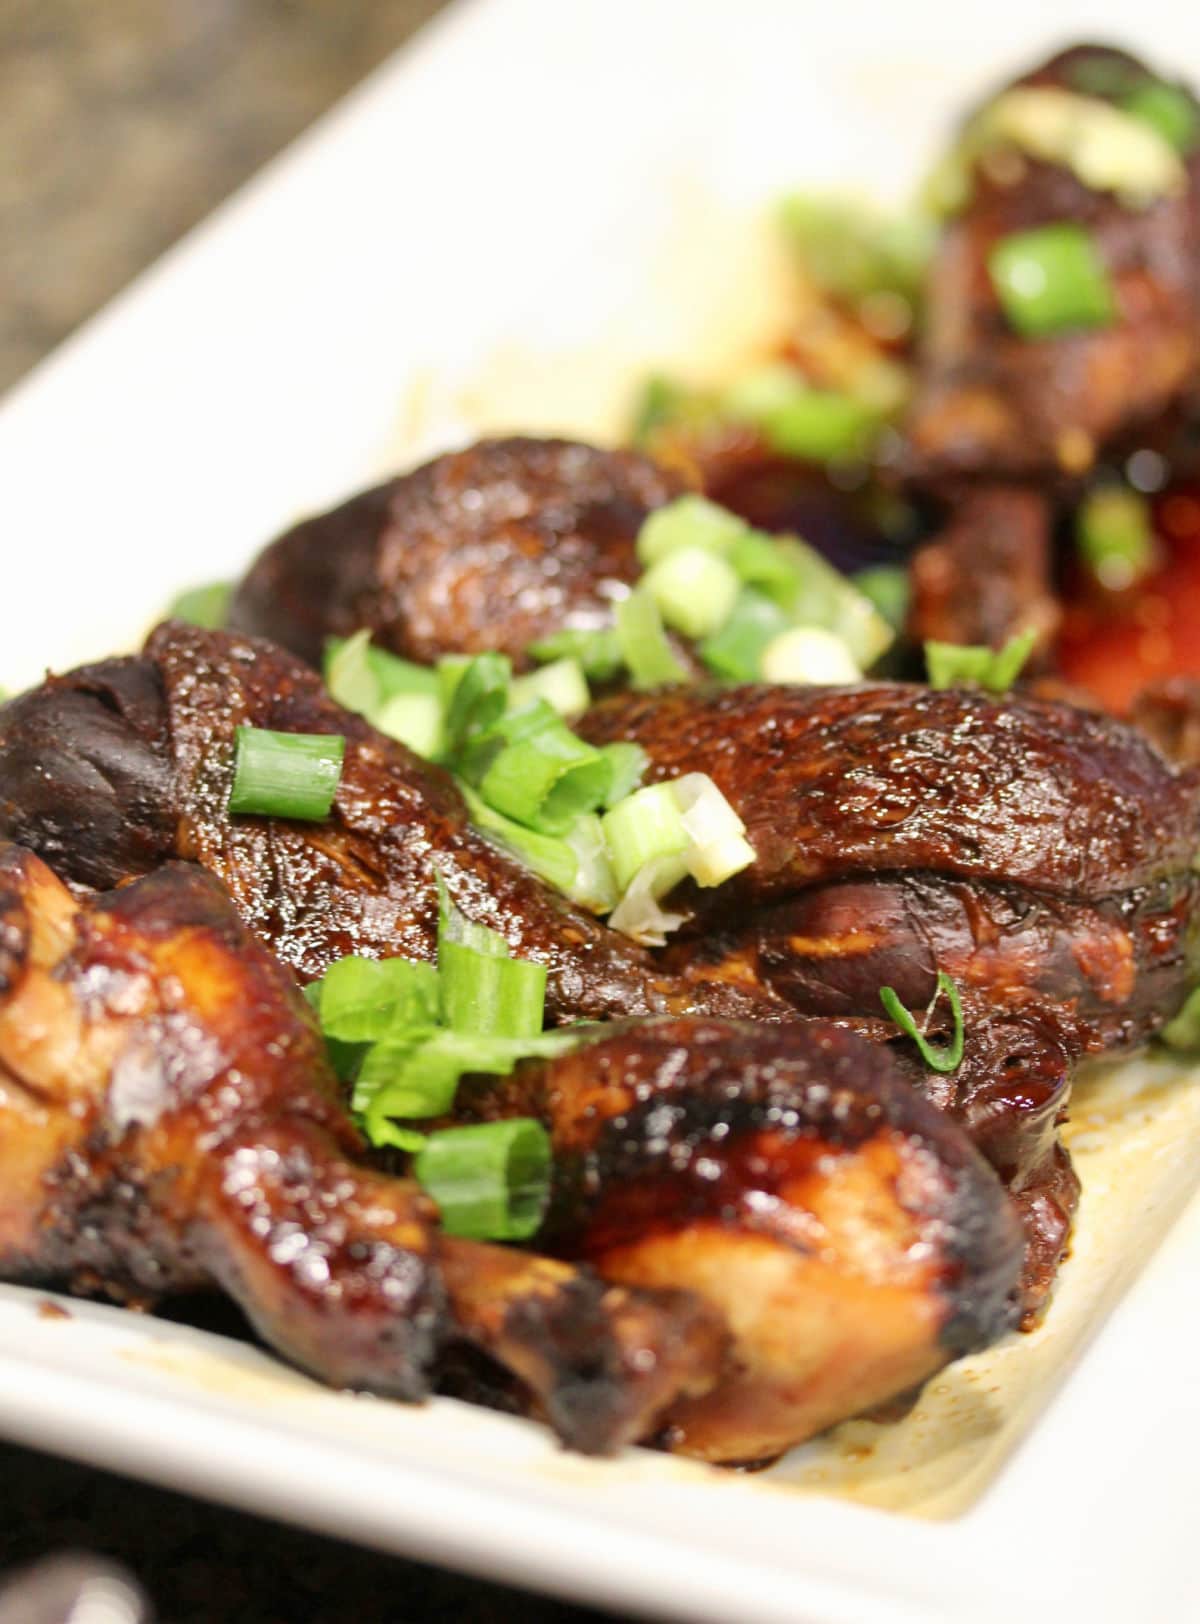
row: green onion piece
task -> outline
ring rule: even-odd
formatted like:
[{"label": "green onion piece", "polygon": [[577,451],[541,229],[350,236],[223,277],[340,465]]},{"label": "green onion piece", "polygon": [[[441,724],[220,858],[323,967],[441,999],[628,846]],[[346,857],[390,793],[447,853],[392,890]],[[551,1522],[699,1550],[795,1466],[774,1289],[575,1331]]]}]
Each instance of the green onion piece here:
[{"label": "green onion piece", "polygon": [[446,942],[471,948],[475,952],[498,958],[508,958],[510,951],[507,941],[498,931],[470,919],[455,905],[441,872],[435,872],[439,917],[438,940],[439,949]]},{"label": "green onion piece", "polygon": [[564,657],[547,664],[537,671],[513,679],[509,692],[510,709],[519,709],[542,698],[561,716],[569,720],[579,717],[588,709],[591,697],[583,668],[576,658]]},{"label": "green onion piece", "polygon": [[850,578],[853,585],[872,605],[894,632],[902,630],[906,621],[911,593],[908,570],[900,565],[878,565],[861,570]]},{"label": "green onion piece", "polygon": [[757,853],[745,837],[746,825],[714,782],[707,774],[693,773],[676,780],[671,784],[689,842],[684,858],[689,872],[698,885],[708,888],[720,885],[755,861]]},{"label": "green onion piece", "polygon": [[926,1029],[939,998],[944,995],[949,1003],[955,1026],[950,1041],[945,1044],[931,1044],[917,1025],[913,1016],[901,1003],[895,991],[889,985],[880,989],[880,998],[887,1015],[917,1046],[925,1063],[931,1070],[944,1074],[955,1071],[962,1060],[965,1036],[961,1003],[957,987],[951,977],[944,972],[939,972],[934,996],[926,1011],[924,1024]]},{"label": "green onion piece", "polygon": [[507,657],[496,653],[487,653],[471,657],[450,657],[440,660],[437,669],[445,718],[445,734],[447,753],[455,755],[468,740],[492,726],[503,714],[508,704],[511,664]]},{"label": "green onion piece", "polygon": [[600,748],[600,752],[609,765],[611,778],[608,791],[603,803],[605,809],[610,809],[640,786],[649,763],[649,756],[641,746],[633,742],[618,741]]},{"label": "green onion piece", "polygon": [[916,215],[889,221],[848,199],[803,194],[786,199],[781,210],[783,228],[805,272],[818,287],[841,298],[858,301],[876,292],[895,292],[911,300],[915,299],[932,246],[929,223]]},{"label": "green onion piece", "polygon": [[1127,488],[1113,486],[1092,491],[1078,510],[1076,520],[1076,539],[1080,560],[1102,588],[1113,592],[1125,590],[1149,573],[1156,565],[1156,548],[1149,504],[1143,496]]},{"label": "green onion piece", "polygon": [[654,599],[665,622],[688,637],[698,639],[712,635],[723,625],[730,615],[739,591],[739,577],[726,560],[702,547],[688,546],[673,550],[653,565],[643,577],[642,588]]},{"label": "green onion piece", "polygon": [[566,839],[576,858],[575,873],[570,883],[561,887],[572,900],[598,914],[608,913],[617,903],[619,896],[601,820],[595,813],[580,816]]},{"label": "green onion piece", "polygon": [[566,628],[547,638],[531,644],[527,652],[538,662],[550,662],[565,658],[574,659],[581,668],[588,681],[600,683],[610,681],[622,668],[622,657],[616,633],[611,627],[590,630]]},{"label": "green onion piece", "polygon": [[168,610],[168,618],[178,619],[204,629],[221,629],[225,626],[233,590],[232,583],[218,582],[192,588],[183,592],[174,599]]},{"label": "green onion piece", "polygon": [[644,946],[663,946],[670,934],[684,922],[685,914],[667,912],[659,906],[660,900],[688,875],[687,864],[681,856],[667,855],[649,861],[638,870],[607,921],[611,927]]},{"label": "green onion piece", "polygon": [[805,685],[839,685],[857,683],[863,675],[845,642],[835,633],[818,626],[795,626],[782,632],[769,643],[762,652],[760,666],[763,680],[771,683]]},{"label": "green onion piece", "polygon": [[747,587],[740,593],[730,616],[720,630],[702,644],[699,651],[706,666],[717,677],[737,683],[752,682],[761,677],[761,657],[768,644],[787,628],[788,620],[782,609],[768,597],[753,588]]},{"label": "green onion piece", "polygon": [[1117,314],[1109,275],[1091,234],[1082,226],[1068,220],[1003,237],[987,256],[989,273],[999,301],[1012,328],[1025,338],[1049,337],[1075,330],[1109,326]]},{"label": "green onion piece", "polygon": [[616,631],[623,661],[629,670],[633,686],[638,689],[652,688],[663,684],[685,682],[689,674],[674,653],[666,636],[659,610],[652,597],[643,591],[635,590],[629,597],[619,602],[615,608]]},{"label": "green onion piece", "polygon": [[466,801],[472,823],[516,856],[524,865],[558,890],[571,894],[576,878],[578,858],[569,840],[533,831],[488,806],[465,780],[459,779],[458,786]]},{"label": "green onion piece", "polygon": [[435,694],[411,693],[392,697],[384,701],[371,719],[380,732],[404,745],[425,759],[438,759],[444,749],[443,709],[440,699]]},{"label": "green onion piece", "polygon": [[396,959],[373,960],[350,955],[334,962],[321,980],[315,1006],[325,1036],[346,1044],[371,1043],[383,1039],[392,1028],[431,1025],[437,1021],[439,1006],[438,972],[432,964]]},{"label": "green onion piece", "polygon": [[937,689],[976,684],[995,693],[1005,692],[1012,686],[1033,649],[1037,632],[1032,628],[1015,635],[998,651],[979,645],[955,645],[928,640],[924,646],[930,686]]},{"label": "green onion piece", "polygon": [[783,605],[792,624],[821,627],[835,634],[845,643],[858,667],[865,672],[892,645],[893,635],[891,629],[866,596],[813,548],[795,538],[785,537],[775,543],[796,571],[797,588],[792,599]]},{"label": "green onion piece", "polygon": [[462,759],[462,770],[486,803],[507,816],[546,834],[567,834],[578,815],[602,804],[609,790],[613,769],[599,750],[578,738],[543,699],[522,710],[507,714],[469,746]]},{"label": "green onion piece", "polygon": [[316,821],[328,818],[340,779],[345,747],[344,736],[331,734],[306,735],[281,733],[245,726],[237,728],[234,778],[228,805],[230,815],[250,814]]},{"label": "green onion piece", "polygon": [[330,638],[325,645],[324,674],[326,685],[338,702],[367,716],[391,697],[416,693],[434,695],[439,694],[439,679],[436,670],[403,659],[372,644],[370,630],[362,629],[346,639]]},{"label": "green onion piece", "polygon": [[1200,128],[1200,110],[1192,97],[1183,87],[1148,77],[1121,98],[1124,110],[1156,130],[1180,153],[1188,153],[1195,147]]},{"label": "green onion piece", "polygon": [[1161,1030],[1159,1037],[1167,1047],[1180,1052],[1192,1052],[1200,1050],[1200,987],[1191,993],[1179,1011]]},{"label": "green onion piece", "polygon": [[728,510],[697,494],[687,494],[651,512],[643,522],[637,538],[637,556],[643,567],[650,568],[671,553],[684,548],[697,548],[716,553],[726,552],[747,528],[745,522]]},{"label": "green onion piece", "polygon": [[1092,55],[1083,57],[1070,65],[1066,73],[1067,82],[1078,92],[1104,99],[1118,99],[1130,88],[1133,70],[1128,62],[1105,55]]},{"label": "green onion piece", "polygon": [[468,946],[446,941],[439,942],[438,955],[442,1022],[453,1032],[517,1039],[541,1032],[544,1022],[544,1001],[547,976],[546,966],[532,961],[479,952]]},{"label": "green onion piece", "polygon": [[681,856],[688,849],[689,837],[672,784],[656,784],[635,792],[606,813],[601,820],[618,890],[624,892],[635,876],[647,864],[662,857]]},{"label": "green onion piece", "polygon": [[756,589],[782,607],[787,608],[795,601],[802,587],[802,567],[791,550],[789,538],[777,538],[755,531],[748,531],[735,542],[728,556],[729,561],[744,586]]},{"label": "green onion piece", "polygon": [[879,410],[853,394],[813,388],[799,371],[780,363],[752,374],[729,391],[725,399],[730,414],[755,425],[773,449],[786,456],[817,462],[859,460],[867,454],[881,423]]},{"label": "green onion piece", "polygon": [[541,1123],[528,1117],[507,1120],[446,1129],[431,1135],[415,1156],[414,1173],[420,1185],[438,1206],[442,1228],[447,1234],[476,1239],[523,1240],[532,1236],[540,1226],[549,1200],[552,1172],[550,1139]]},{"label": "green onion piece", "polygon": [[394,1144],[394,1119],[423,1119],[442,1115],[450,1109],[463,1075],[508,1075],[523,1058],[564,1054],[586,1039],[587,1034],[581,1029],[546,1032],[523,1038],[503,1038],[416,1028],[368,1048],[355,1084],[353,1104],[373,1145]]},{"label": "green onion piece", "polygon": [[631,438],[635,446],[645,449],[660,431],[669,427],[698,432],[709,427],[718,420],[719,415],[715,398],[707,392],[660,375],[649,378],[644,385],[632,415]]}]

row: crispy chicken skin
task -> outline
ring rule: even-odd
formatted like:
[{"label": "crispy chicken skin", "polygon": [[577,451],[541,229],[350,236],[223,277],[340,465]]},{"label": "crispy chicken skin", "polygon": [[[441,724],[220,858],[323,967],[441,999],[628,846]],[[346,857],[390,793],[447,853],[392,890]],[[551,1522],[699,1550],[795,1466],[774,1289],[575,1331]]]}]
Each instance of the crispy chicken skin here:
[{"label": "crispy chicken skin", "polygon": [[[1200,153],[1187,159],[1187,187],[1140,207],[1123,203],[1115,193],[1092,190],[1063,165],[1007,154],[1005,163],[977,161],[972,168],[970,199],[948,224],[934,258],[926,290],[927,320],[915,398],[906,424],[912,472],[926,482],[970,475],[987,481],[1080,474],[1100,450],[1172,412],[1192,390],[1200,358]],[[1113,283],[1118,315],[1112,325],[1036,339],[1023,338],[1008,328],[987,272],[987,257],[999,237],[1062,220],[1078,221],[1091,232]],[[1123,53],[1085,44],[1062,53],[1016,81],[1016,85],[1078,90],[1078,74],[1099,63],[1134,78],[1150,71]]]},{"label": "crispy chicken skin", "polygon": [[232,628],[270,638],[319,665],[326,638],[370,628],[376,642],[402,656],[428,663],[446,654],[500,650],[524,666],[528,645],[569,625],[585,627],[607,623],[614,598],[623,596],[639,572],[634,543],[644,516],[686,489],[682,479],[635,453],[606,451],[564,440],[514,438],[484,441],[426,464],[293,529],[270,545],[254,564],[232,600]]},{"label": "crispy chicken skin", "polygon": [[951,1358],[992,1341],[1013,1322],[1013,1292],[1022,1253],[1018,1224],[996,1178],[950,1122],[914,1094],[889,1051],[830,1025],[774,1026],[663,1020],[615,1029],[599,1041],[551,1062],[526,1062],[510,1081],[476,1080],[461,1091],[456,1115],[470,1121],[531,1113],[547,1123],[555,1149],[555,1189],[544,1235],[549,1246],[631,1286],[683,1286],[720,1311],[735,1337],[727,1377],[706,1395],[682,1400],[668,1412],[662,1440],[672,1450],[716,1462],[747,1462],[773,1456],[832,1423],[922,1383]]},{"label": "crispy chicken skin", "polygon": [[194,866],[177,864],[81,906],[32,853],[0,845],[0,1274],[141,1298],[213,1284],[234,1297],[263,1338],[293,1362],[337,1386],[364,1387],[409,1400],[425,1395],[442,1349],[464,1338],[520,1379],[530,1403],[575,1448],[605,1452],[645,1435],[677,1395],[707,1391],[722,1369],[727,1335],[717,1314],[678,1291],[642,1291],[604,1282],[585,1267],[440,1235],[435,1209],[415,1184],[364,1166],[362,1142],[343,1111],[315,1024],[289,973],[246,932],[218,883]]},{"label": "crispy chicken skin", "polygon": [[[555,1019],[687,1011],[698,998],[686,983],[661,971],[648,953],[551,890],[470,826],[465,805],[451,777],[335,704],[303,662],[262,641],[168,622],[151,636],[145,657],[110,661],[57,678],[0,708],[0,834],[35,848],[69,881],[107,887],[173,856],[199,861],[223,880],[244,920],[304,980],[319,976],[332,960],[350,953],[431,960],[435,955],[437,920],[435,872],[440,872],[460,909],[501,932],[520,954],[542,960],[551,968],[547,1007]],[[320,825],[226,815],[238,725],[346,736],[345,762],[332,818]],[[784,1011],[772,994],[730,987],[703,995],[709,1012],[742,1015]]]}]

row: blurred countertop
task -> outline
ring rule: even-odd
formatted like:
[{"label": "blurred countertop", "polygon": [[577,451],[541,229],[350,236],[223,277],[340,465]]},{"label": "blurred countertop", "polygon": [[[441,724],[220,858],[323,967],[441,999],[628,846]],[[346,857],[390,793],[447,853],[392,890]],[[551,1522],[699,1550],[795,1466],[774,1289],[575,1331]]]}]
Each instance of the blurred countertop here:
[{"label": "blurred countertop", "polygon": [[0,0],[0,392],[8,386],[440,9],[443,0]]}]

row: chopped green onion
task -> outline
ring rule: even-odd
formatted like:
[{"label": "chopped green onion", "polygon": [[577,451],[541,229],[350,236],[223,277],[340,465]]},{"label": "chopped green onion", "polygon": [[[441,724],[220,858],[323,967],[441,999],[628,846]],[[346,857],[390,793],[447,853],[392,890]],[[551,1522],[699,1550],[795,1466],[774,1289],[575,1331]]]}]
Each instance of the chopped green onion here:
[{"label": "chopped green onion", "polygon": [[434,694],[413,693],[397,695],[384,701],[371,719],[378,730],[388,737],[402,743],[417,754],[428,759],[436,759],[442,754],[444,746],[443,709],[440,699]]},{"label": "chopped green onion", "polygon": [[818,626],[795,626],[781,633],[766,646],[761,657],[762,679],[771,683],[810,685],[841,685],[861,681],[862,674],[845,642],[836,634]]},{"label": "chopped green onion", "polygon": [[955,1026],[950,1041],[945,1044],[930,1044],[910,1012],[903,1006],[893,988],[886,986],[880,989],[880,1000],[890,1019],[917,1045],[922,1057],[931,1070],[944,1074],[955,1071],[963,1058],[965,1035],[961,1003],[957,987],[951,977],[939,971],[934,995],[926,1011],[924,1024],[927,1028],[939,998],[944,995],[949,1003]]},{"label": "chopped green onion", "polygon": [[686,494],[651,512],[643,522],[637,538],[637,556],[643,567],[649,568],[680,549],[702,549],[709,552],[720,553],[727,551],[747,528],[745,522],[727,509],[697,494]]},{"label": "chopped green onion", "polygon": [[233,815],[248,814],[317,821],[329,816],[342,771],[345,743],[344,736],[331,734],[306,735],[281,733],[245,726],[236,728],[236,751],[234,777],[227,810]]},{"label": "chopped green onion", "polygon": [[476,952],[492,957],[505,958],[509,956],[509,945],[501,933],[487,926],[471,920],[455,904],[443,877],[440,872],[434,873],[438,899],[439,924],[438,935],[439,949],[444,942],[465,946]]},{"label": "chopped green onion", "polygon": [[640,745],[629,741],[618,741],[601,747],[600,752],[609,765],[611,777],[608,792],[603,801],[604,808],[610,809],[640,786],[649,762],[649,755]]},{"label": "chopped green onion", "polygon": [[1159,1035],[1162,1042],[1171,1049],[1182,1052],[1193,1052],[1200,1049],[1200,987],[1192,992],[1176,1015],[1163,1026]]},{"label": "chopped green onion", "polygon": [[867,597],[813,548],[794,538],[780,538],[777,544],[796,571],[797,588],[793,599],[784,605],[793,624],[822,627],[840,638],[861,670],[867,670],[892,645],[892,630]]},{"label": "chopped green onion", "polygon": [[602,805],[611,785],[612,767],[599,750],[578,738],[543,699],[521,711],[508,713],[472,743],[462,760],[462,770],[490,807],[545,834],[567,834],[578,815]]},{"label": "chopped green onion", "polygon": [[805,272],[819,288],[841,298],[857,301],[877,292],[895,292],[911,300],[916,296],[932,246],[930,223],[916,214],[888,220],[850,199],[804,194],[785,199],[781,222]]},{"label": "chopped green onion", "polygon": [[692,773],[674,781],[671,785],[689,842],[684,858],[689,872],[698,885],[708,888],[718,886],[754,862],[757,854],[745,837],[745,824],[710,777],[701,773]]},{"label": "chopped green onion", "polygon": [[594,912],[601,914],[608,913],[617,903],[619,895],[600,817],[593,813],[580,816],[566,839],[576,858],[575,873],[570,883],[561,887],[571,899]]},{"label": "chopped green onion", "polygon": [[749,586],[740,593],[730,616],[720,630],[702,644],[699,652],[705,664],[714,675],[733,682],[753,682],[761,676],[761,655],[771,641],[787,628],[788,621],[784,611],[770,598]]},{"label": "chopped green onion", "polygon": [[1072,88],[1087,95],[1107,99],[1118,99],[1130,88],[1134,71],[1126,60],[1105,54],[1087,55],[1069,65],[1065,76]]},{"label": "chopped green onion", "polygon": [[1176,151],[1186,154],[1195,146],[1200,128],[1200,112],[1194,99],[1183,87],[1152,78],[1147,78],[1128,92],[1121,100],[1124,110],[1151,127],[1166,139]]},{"label": "chopped green onion", "polygon": [[781,364],[752,375],[728,393],[730,412],[757,426],[772,448],[782,455],[817,462],[857,460],[865,456],[881,424],[879,410],[853,394],[813,388],[799,371]]},{"label": "chopped green onion", "polygon": [[693,545],[673,549],[651,567],[643,578],[642,587],[654,599],[665,622],[691,639],[705,638],[715,632],[728,620],[739,591],[739,577],[727,561],[703,547]]},{"label": "chopped green onion", "polygon": [[1114,592],[1126,589],[1149,573],[1156,564],[1156,549],[1149,504],[1143,496],[1127,488],[1114,486],[1091,491],[1077,512],[1076,536],[1079,555],[1086,568],[1102,587]]},{"label": "chopped green onion", "polygon": [[174,599],[168,610],[168,618],[178,619],[204,629],[221,629],[225,626],[233,590],[232,583],[218,582],[192,588],[183,592]]},{"label": "chopped green onion", "polygon": [[393,1028],[433,1024],[438,1018],[439,1002],[438,972],[432,964],[396,959],[373,960],[350,955],[334,962],[317,985],[313,1002],[326,1037],[347,1044],[370,1043],[383,1039]]},{"label": "chopped green onion", "polygon": [[549,1198],[552,1170],[551,1143],[543,1125],[530,1117],[450,1128],[431,1135],[415,1157],[414,1172],[422,1187],[438,1205],[442,1229],[448,1234],[477,1239],[524,1240],[532,1236],[541,1224]]},{"label": "chopped green onion", "polygon": [[591,696],[581,664],[577,659],[566,657],[547,664],[537,671],[513,679],[509,692],[510,709],[520,709],[538,699],[544,699],[560,716],[570,720],[582,715],[588,708]]},{"label": "chopped green onion", "polygon": [[956,645],[928,640],[924,646],[930,686],[939,690],[973,683],[996,693],[1005,692],[1012,686],[1033,649],[1036,641],[1036,631],[1032,628],[1013,636],[999,651],[976,645]]},{"label": "chopped green onion", "polygon": [[642,689],[686,681],[688,673],[675,655],[666,636],[659,610],[652,597],[643,591],[635,590],[630,596],[617,604],[615,611],[617,637],[623,660],[628,668],[634,688]]},{"label": "chopped green onion", "polygon": [[617,635],[613,627],[590,629],[567,628],[529,646],[528,653],[538,662],[550,662],[566,658],[575,660],[589,681],[600,683],[609,681],[617,675],[623,664]]},{"label": "chopped green onion", "polygon": [[754,531],[748,531],[734,543],[727,558],[745,587],[756,589],[782,607],[787,608],[792,605],[801,589],[803,569],[800,562],[791,550],[790,538],[778,538]]},{"label": "chopped green onion", "polygon": [[659,900],[687,876],[687,866],[682,856],[664,855],[648,861],[637,871],[608,920],[611,927],[644,946],[663,946],[668,936],[684,922],[685,914],[665,912],[659,905]]},{"label": "chopped green onion", "polygon": [[398,1144],[394,1119],[415,1120],[443,1115],[451,1108],[463,1075],[507,1075],[525,1057],[552,1057],[568,1052],[587,1038],[581,1029],[544,1032],[517,1039],[417,1028],[370,1047],[360,1069],[353,1094],[353,1109],[362,1117],[368,1137],[375,1145]]},{"label": "chopped green onion", "polygon": [[880,615],[895,632],[902,630],[906,621],[911,592],[908,570],[900,565],[878,565],[861,570],[850,578],[856,589],[869,600]]},{"label": "chopped green onion", "polygon": [[468,946],[440,940],[438,952],[442,1020],[454,1032],[516,1039],[541,1032],[544,1021],[544,1002],[547,974],[546,966],[533,961],[482,953]]},{"label": "chopped green onion", "polygon": [[568,840],[529,829],[488,806],[465,780],[459,780],[459,788],[467,804],[471,822],[515,855],[533,872],[557,889],[570,894],[575,882],[578,858]]},{"label": "chopped green onion", "polygon": [[1092,235],[1080,224],[1064,221],[1003,237],[988,254],[988,270],[999,301],[1012,328],[1025,338],[1049,337],[1073,330],[1109,326],[1117,314],[1109,275]]},{"label": "chopped green onion", "polygon": [[701,432],[719,419],[716,399],[707,392],[660,375],[647,379],[633,413],[631,439],[636,446],[643,448],[652,443],[657,433],[662,429],[675,427]]},{"label": "chopped green onion", "polygon": [[618,890],[624,892],[638,872],[647,864],[662,857],[683,855],[690,841],[672,784],[661,783],[636,791],[605,814],[601,820],[612,863]]},{"label": "chopped green onion", "polygon": [[486,653],[472,657],[449,657],[439,661],[438,674],[444,714],[446,747],[449,754],[455,755],[468,740],[492,726],[503,715],[508,703],[511,664],[506,656],[496,653]]}]

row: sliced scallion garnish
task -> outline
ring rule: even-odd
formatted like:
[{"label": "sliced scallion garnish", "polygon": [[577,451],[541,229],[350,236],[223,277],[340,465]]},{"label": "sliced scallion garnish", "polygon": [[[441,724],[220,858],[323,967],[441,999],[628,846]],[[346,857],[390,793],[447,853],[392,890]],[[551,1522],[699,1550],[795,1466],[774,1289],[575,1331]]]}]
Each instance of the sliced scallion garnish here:
[{"label": "sliced scallion garnish", "polygon": [[621,654],[635,688],[642,689],[687,681],[687,672],[672,650],[657,606],[650,594],[636,589],[630,596],[617,604],[615,610],[616,632]]},{"label": "sliced scallion garnish", "polygon": [[1122,591],[1134,584],[1152,570],[1156,562],[1156,548],[1149,504],[1142,495],[1126,487],[1112,486],[1092,491],[1078,509],[1076,519],[1076,540],[1081,562],[1100,585],[1110,591]]},{"label": "sliced scallion garnish", "polygon": [[477,1239],[524,1240],[533,1235],[541,1224],[549,1197],[552,1166],[550,1141],[544,1127],[532,1118],[518,1118],[451,1128],[430,1135],[415,1157],[414,1170],[418,1181],[438,1206],[442,1228],[448,1234]]},{"label": "sliced scallion garnish", "polygon": [[681,856],[687,850],[689,839],[678,800],[670,783],[660,783],[638,790],[605,814],[601,821],[609,850],[618,889],[624,892],[635,876],[646,864],[664,857]]},{"label": "sliced scallion garnish", "polygon": [[1036,642],[1036,630],[1031,628],[1015,635],[999,650],[977,645],[955,645],[930,640],[924,644],[929,686],[938,689],[974,684],[996,693],[1006,692],[1017,679]]},{"label": "sliced scallion garnish", "polygon": [[178,619],[204,629],[221,629],[225,626],[233,590],[232,582],[217,582],[188,589],[175,598],[168,609],[168,618]]},{"label": "sliced scallion garnish", "polygon": [[861,681],[862,675],[845,642],[834,633],[817,626],[794,626],[779,634],[763,650],[760,664],[762,680],[773,683],[804,685],[844,685]]},{"label": "sliced scallion garnish", "polygon": [[989,275],[1002,308],[1012,328],[1023,337],[1034,339],[1109,325],[1116,319],[1116,306],[1109,275],[1091,232],[1074,221],[1062,221],[1000,238],[988,256]]},{"label": "sliced scallion garnish", "polygon": [[282,733],[245,726],[236,728],[235,771],[228,806],[230,815],[260,815],[312,821],[328,818],[341,775],[345,746],[344,736],[329,734],[307,735]]},{"label": "sliced scallion garnish", "polygon": [[528,653],[537,661],[545,663],[567,658],[575,660],[589,681],[601,683],[609,681],[617,675],[623,664],[617,635],[612,627],[591,629],[566,628],[529,646]]},{"label": "sliced scallion garnish", "polygon": [[492,726],[503,715],[508,703],[511,664],[506,656],[496,653],[486,653],[470,657],[449,657],[439,662],[438,676],[444,713],[444,728],[447,751],[453,756],[474,736]]},{"label": "sliced scallion garnish", "polygon": [[689,638],[700,639],[715,633],[729,617],[739,592],[739,577],[731,565],[718,554],[701,546],[686,546],[673,549],[651,566],[643,578],[641,589],[653,598],[665,622]]},{"label": "sliced scallion garnish", "polygon": [[509,691],[509,707],[518,710],[540,698],[566,720],[574,720],[588,709],[591,696],[582,666],[575,657],[563,657],[547,664],[536,671],[513,679]]},{"label": "sliced scallion garnish", "polygon": [[372,1043],[382,1040],[395,1028],[431,1025],[438,1020],[439,1002],[438,973],[432,964],[396,959],[373,960],[349,955],[333,963],[310,995],[326,1037],[345,1043]]},{"label": "sliced scallion garnish", "polygon": [[705,664],[714,675],[732,682],[746,683],[758,680],[761,675],[761,660],[764,649],[789,626],[788,617],[775,601],[754,588],[746,587],[741,591],[731,614],[723,626],[701,645],[700,654]]},{"label": "sliced scallion garnish", "polygon": [[602,753],[570,732],[560,716],[542,699],[522,710],[509,713],[476,738],[462,758],[461,769],[487,804],[507,816],[539,832],[562,836],[568,833],[578,815],[595,809],[607,796],[613,771]]},{"label": "sliced scallion garnish", "polygon": [[748,528],[744,521],[727,509],[697,494],[686,494],[651,512],[641,525],[637,540],[637,556],[643,567],[649,569],[674,552],[684,549],[698,549],[719,554],[728,550]]},{"label": "sliced scallion garnish", "polygon": [[961,1062],[964,1050],[965,1036],[960,996],[953,980],[947,973],[939,971],[934,995],[925,1013],[924,1024],[926,1030],[940,996],[945,996],[949,1004],[954,1024],[950,1040],[944,1044],[931,1044],[913,1016],[901,1002],[893,988],[886,986],[880,989],[880,1000],[889,1017],[916,1045],[923,1059],[931,1070],[944,1074],[954,1072]]}]

